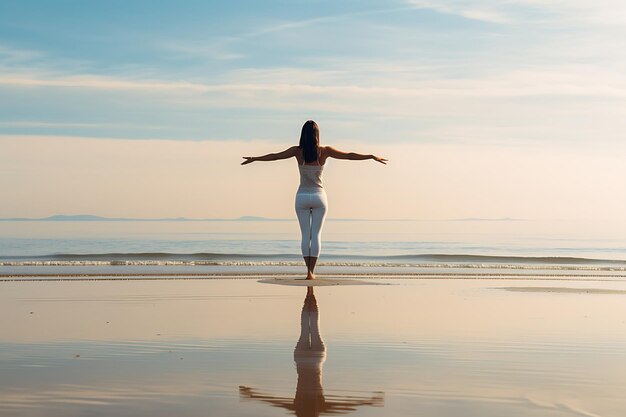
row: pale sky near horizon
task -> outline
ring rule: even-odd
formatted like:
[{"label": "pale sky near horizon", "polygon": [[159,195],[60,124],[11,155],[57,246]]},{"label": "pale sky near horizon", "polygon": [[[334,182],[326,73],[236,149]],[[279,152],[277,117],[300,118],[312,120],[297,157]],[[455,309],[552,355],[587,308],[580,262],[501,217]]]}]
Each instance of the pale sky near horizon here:
[{"label": "pale sky near horizon", "polygon": [[302,123],[311,117],[321,125],[322,142],[350,151],[379,154],[391,159],[388,166],[367,162],[332,161],[325,172],[332,217],[387,218],[433,218],[622,219],[626,208],[626,151],[626,3],[617,0],[585,1],[581,0],[319,1],[112,1],[25,1],[0,3],[0,217],[42,217],[55,214],[92,214],[115,217],[184,217],[292,216],[297,174],[293,161],[239,166],[241,156],[281,150],[296,143]]}]

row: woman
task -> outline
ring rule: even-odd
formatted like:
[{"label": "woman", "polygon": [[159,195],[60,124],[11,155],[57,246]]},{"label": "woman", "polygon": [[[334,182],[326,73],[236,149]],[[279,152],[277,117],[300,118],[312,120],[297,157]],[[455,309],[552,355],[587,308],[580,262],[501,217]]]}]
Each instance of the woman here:
[{"label": "woman", "polygon": [[243,157],[245,160],[242,165],[257,161],[272,161],[296,157],[300,173],[300,184],[296,196],[295,207],[302,235],[301,251],[307,268],[307,280],[315,279],[314,271],[321,247],[321,231],[326,214],[327,206],[327,200],[322,181],[322,174],[325,163],[328,158],[355,160],[361,160],[372,159],[385,165],[387,160],[373,155],[367,155],[355,153],[346,153],[329,146],[319,146],[319,128],[314,121],[310,120],[303,124],[299,145],[293,146],[282,152],[269,154],[257,157]]}]

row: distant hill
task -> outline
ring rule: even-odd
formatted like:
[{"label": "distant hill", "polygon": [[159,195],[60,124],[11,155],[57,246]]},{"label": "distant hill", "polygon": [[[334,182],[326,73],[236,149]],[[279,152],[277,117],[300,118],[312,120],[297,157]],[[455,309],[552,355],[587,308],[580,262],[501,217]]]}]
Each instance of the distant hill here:
[{"label": "distant hill", "polygon": [[107,218],[99,216],[93,215],[55,215],[44,218],[37,220],[50,221],[100,221],[121,220],[116,218]]}]

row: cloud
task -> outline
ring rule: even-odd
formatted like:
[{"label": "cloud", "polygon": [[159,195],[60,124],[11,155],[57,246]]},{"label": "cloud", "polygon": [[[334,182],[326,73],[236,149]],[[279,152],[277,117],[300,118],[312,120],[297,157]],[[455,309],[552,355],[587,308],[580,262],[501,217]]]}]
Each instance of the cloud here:
[{"label": "cloud", "polygon": [[249,57],[250,52],[245,47],[246,43],[261,37],[270,37],[274,35],[282,40],[289,36],[283,32],[291,32],[316,25],[323,25],[327,23],[337,24],[346,21],[360,17],[405,11],[413,7],[407,6],[400,7],[381,8],[351,11],[344,13],[328,14],[300,20],[282,20],[277,16],[269,22],[265,22],[251,30],[245,30],[231,35],[215,36],[199,42],[195,41],[175,42],[169,39],[155,42],[157,47],[181,56],[222,61],[229,61],[242,60]]},{"label": "cloud", "polygon": [[24,49],[17,49],[4,44],[0,44],[0,62],[7,64],[18,64],[31,61],[42,56],[42,54],[36,51]]},{"label": "cloud", "polygon": [[348,20],[356,17],[392,13],[409,9],[409,7],[404,6],[402,7],[382,8],[359,10],[343,13],[333,14],[314,17],[313,18],[277,23],[257,29],[253,31],[242,33],[231,38],[233,40],[240,40],[248,38],[257,37],[262,35],[302,28],[313,25],[328,22],[334,22],[344,20]]},{"label": "cloud", "polygon": [[595,1],[581,0],[511,0],[507,1],[491,0],[409,0],[408,4],[418,8],[429,9],[442,13],[457,15],[469,19],[499,24],[518,23],[545,23],[567,25],[621,25],[626,23],[626,3],[621,0],[599,0]]},{"label": "cloud", "polygon": [[[22,77],[19,85],[7,90],[13,93],[27,87],[29,100],[36,97],[43,102],[62,93],[65,100],[57,106],[52,121],[45,109],[35,114],[32,110],[17,117],[4,116],[0,132],[28,134],[45,132],[81,136],[97,136],[105,133],[115,137],[160,138],[176,138],[180,141],[225,138],[262,138],[283,143],[300,119],[313,118],[324,124],[325,134],[336,139],[360,138],[364,142],[377,143],[381,140],[398,143],[415,143],[439,142],[463,144],[479,143],[497,146],[533,145],[547,142],[566,144],[592,142],[606,144],[615,143],[626,128],[624,99],[626,95],[626,74],[589,65],[563,65],[559,66],[520,69],[482,76],[449,78],[434,77],[430,68],[424,77],[398,71],[387,85],[379,86],[371,80],[352,80],[360,85],[348,84],[345,78],[349,73],[337,71],[314,78],[309,70],[285,69],[277,72],[248,70],[245,75],[233,74],[232,79],[216,84],[159,80],[148,81],[122,78],[89,76],[59,78],[39,76]],[[1,85],[14,79],[0,76],[0,91],[5,92]],[[88,102],[88,112],[76,114]],[[101,120],[111,122],[101,127]]]},{"label": "cloud", "polygon": [[[264,82],[239,83],[235,81],[223,83],[210,83],[162,80],[138,80],[115,77],[89,75],[58,77],[36,75],[8,74],[0,75],[0,85],[15,87],[45,87],[75,89],[116,90],[176,94],[193,93],[197,94],[218,93],[241,95],[260,94],[336,96],[375,97],[485,97],[570,96],[607,97],[611,98],[626,97],[626,76],[619,72],[588,65],[564,65],[560,66],[514,70],[490,76],[457,78],[433,78],[413,81],[410,73],[407,79],[396,78],[394,85],[383,86],[350,84],[343,82],[332,84],[300,83],[299,78],[311,78],[311,71],[294,68],[284,71],[261,71],[258,75]],[[248,71],[248,77],[253,78],[252,71]]]},{"label": "cloud", "polygon": [[417,8],[434,10],[440,13],[456,15],[469,19],[491,23],[502,24],[510,23],[512,19],[498,7],[494,7],[494,4],[476,1],[443,1],[421,0],[409,0],[409,4]]},{"label": "cloud", "polygon": [[232,61],[242,59],[246,57],[246,53],[229,51],[225,43],[223,42],[203,42],[200,44],[192,42],[184,42],[167,40],[159,43],[156,48],[175,54],[173,56],[186,56],[199,57],[210,60],[225,61]]},{"label": "cloud", "polygon": [[17,121],[0,121],[0,128],[44,128],[49,129],[76,128],[105,129],[130,129],[153,130],[159,130],[167,128],[169,130],[185,130],[185,127],[178,127],[178,128],[168,125],[159,125],[152,124],[148,125],[142,124],[116,123],[90,123],[68,122],[54,122],[30,120],[21,120]]},{"label": "cloud", "polygon": [[553,15],[566,22],[573,23],[581,23],[603,25],[620,25],[626,23],[626,3],[621,0],[597,0],[593,1],[581,0],[516,0],[511,3],[522,6],[531,7],[549,12]]},{"label": "cloud", "polygon": [[5,74],[0,76],[0,85],[7,85],[17,87],[49,87],[72,88],[116,90],[134,90],[157,91],[191,91],[202,92],[209,91],[210,87],[206,85],[183,82],[151,81],[139,81],[128,79],[112,77],[91,75],[56,77],[48,77],[36,74],[27,75],[17,74]]}]

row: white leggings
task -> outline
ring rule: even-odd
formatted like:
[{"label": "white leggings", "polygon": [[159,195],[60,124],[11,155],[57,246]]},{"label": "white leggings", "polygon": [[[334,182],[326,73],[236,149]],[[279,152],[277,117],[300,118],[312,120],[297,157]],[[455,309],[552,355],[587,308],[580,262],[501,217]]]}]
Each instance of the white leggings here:
[{"label": "white leggings", "polygon": [[320,192],[313,192],[299,191],[296,195],[295,206],[296,212],[300,227],[302,236],[301,250],[304,257],[319,257],[321,248],[321,232],[325,218],[327,209],[327,201],[326,194],[323,190]]}]

